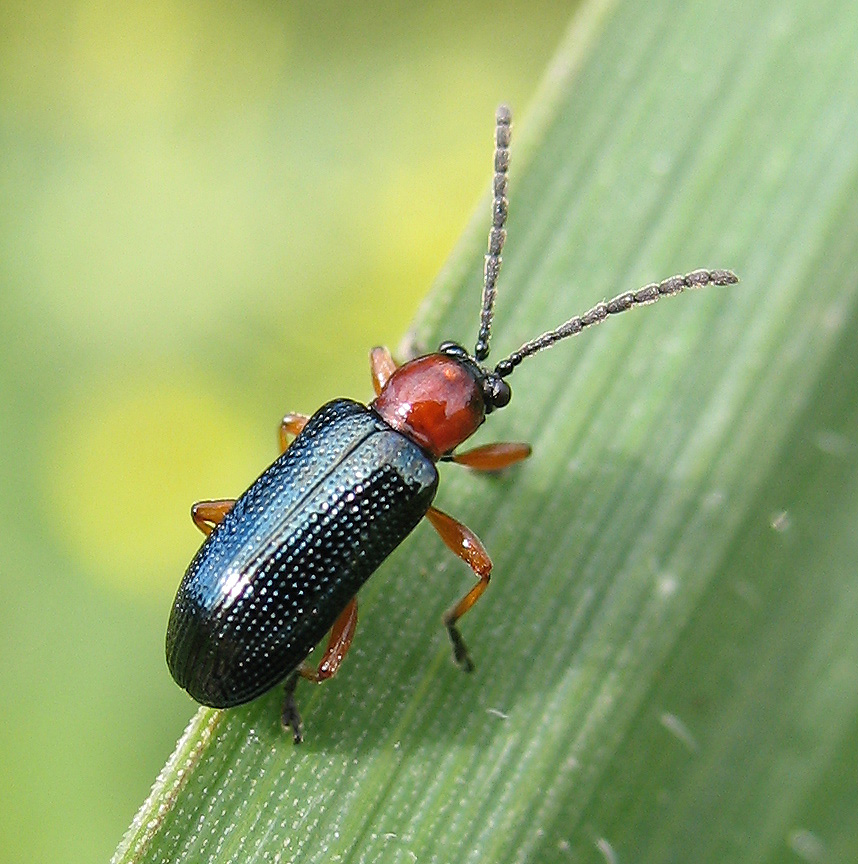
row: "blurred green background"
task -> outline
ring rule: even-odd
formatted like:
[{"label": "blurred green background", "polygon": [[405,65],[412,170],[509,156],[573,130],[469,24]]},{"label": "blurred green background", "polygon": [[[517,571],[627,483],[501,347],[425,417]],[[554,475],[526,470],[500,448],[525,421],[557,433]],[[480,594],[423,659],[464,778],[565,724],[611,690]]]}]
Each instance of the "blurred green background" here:
[{"label": "blurred green background", "polygon": [[3,578],[0,757],[5,779],[0,821],[0,854],[5,862],[102,860],[111,853],[195,707],[166,673],[163,633],[173,592],[201,538],[188,517],[192,500],[239,494],[276,453],[277,422],[287,410],[310,411],[334,395],[369,398],[367,349],[378,342],[395,346],[489,181],[493,111],[505,99],[522,115],[575,5],[519,0],[462,4],[314,3],[87,2],[4,2],[0,8],[0,490],[0,564]]}]

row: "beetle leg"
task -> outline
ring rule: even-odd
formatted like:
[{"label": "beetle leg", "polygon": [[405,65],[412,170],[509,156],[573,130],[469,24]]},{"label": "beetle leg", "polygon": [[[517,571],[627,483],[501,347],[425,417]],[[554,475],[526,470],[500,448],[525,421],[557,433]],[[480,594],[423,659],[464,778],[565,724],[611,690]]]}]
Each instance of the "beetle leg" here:
[{"label": "beetle leg", "polygon": [[192,505],[191,510],[192,519],[197,526],[204,534],[209,535],[216,525],[220,524],[233,507],[236,499],[218,499],[198,502]]},{"label": "beetle leg", "polygon": [[292,729],[294,743],[299,743],[303,740],[302,729],[302,722],[295,698],[295,692],[298,679],[302,677],[315,683],[320,683],[334,675],[345,657],[353,639],[357,623],[357,598],[354,597],[340,614],[332,628],[329,642],[319,666],[315,669],[306,664],[302,664],[288,676],[285,682],[285,696],[281,716],[281,722],[284,729]]},{"label": "beetle leg", "polygon": [[291,729],[293,734],[293,740],[295,744],[301,743],[303,739],[302,730],[302,722],[295,698],[295,691],[299,675],[297,670],[289,674],[285,682],[285,688],[284,701],[281,714],[281,723],[284,729]]},{"label": "beetle leg", "polygon": [[397,367],[390,352],[386,347],[376,346],[370,351],[371,372],[373,385],[376,395],[379,395],[387,382]]},{"label": "beetle leg", "polygon": [[319,683],[333,676],[339,668],[349,649],[355,633],[357,624],[357,598],[354,597],[340,614],[332,628],[328,644],[319,666],[315,669],[306,665],[299,667],[298,673],[303,677],[315,683]]},{"label": "beetle leg", "polygon": [[280,424],[279,431],[281,454],[287,450],[290,443],[289,436],[293,438],[299,434],[309,420],[309,416],[304,414],[296,413],[289,413],[284,416]]},{"label": "beetle leg", "polygon": [[467,671],[473,671],[474,665],[456,623],[476,602],[489,584],[492,567],[492,562],[482,543],[474,533],[464,525],[436,508],[430,507],[426,515],[446,545],[472,569],[478,581],[457,603],[445,612],[443,620],[452,641],[455,660]]},{"label": "beetle leg", "polygon": [[526,458],[531,455],[531,446],[524,443],[501,442],[485,445],[457,454],[451,454],[448,460],[471,468],[475,470],[492,472],[501,470]]}]

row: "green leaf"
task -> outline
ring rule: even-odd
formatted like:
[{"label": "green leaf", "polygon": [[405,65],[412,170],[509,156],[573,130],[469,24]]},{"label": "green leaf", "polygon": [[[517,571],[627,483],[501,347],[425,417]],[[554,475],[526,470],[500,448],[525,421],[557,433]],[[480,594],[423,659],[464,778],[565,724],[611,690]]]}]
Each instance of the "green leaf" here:
[{"label": "green leaf", "polygon": [[[495,359],[600,299],[694,267],[731,267],[743,279],[633,312],[525,362],[512,377],[513,404],[492,417],[474,441],[530,440],[533,458],[498,478],[445,466],[438,504],[477,530],[496,562],[492,587],[461,623],[478,670],[468,677],[454,667],[439,615],[469,584],[469,574],[424,524],[362,590],[359,637],[339,676],[321,688],[299,687],[307,741],[297,748],[279,728],[279,691],[237,710],[198,713],[120,846],[115,861],[539,861],[858,861],[854,769],[858,755],[858,319],[858,20],[851,2],[591,2],[582,5],[535,105],[515,120],[508,236],[493,342]],[[485,203],[422,311],[411,341],[431,347],[441,338],[474,340],[488,212]]]}]

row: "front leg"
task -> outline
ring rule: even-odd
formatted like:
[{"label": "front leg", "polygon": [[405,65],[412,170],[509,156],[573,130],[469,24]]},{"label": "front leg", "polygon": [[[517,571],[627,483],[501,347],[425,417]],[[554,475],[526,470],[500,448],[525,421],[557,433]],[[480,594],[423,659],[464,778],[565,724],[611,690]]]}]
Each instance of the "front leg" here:
[{"label": "front leg", "polygon": [[397,366],[390,352],[386,347],[376,346],[370,352],[371,371],[373,387],[376,395],[380,394],[387,382],[396,370]]},{"label": "front leg", "polygon": [[530,456],[531,448],[529,444],[514,442],[499,442],[481,446],[461,453],[454,453],[444,457],[444,460],[467,466],[475,470],[491,472],[502,470]]}]

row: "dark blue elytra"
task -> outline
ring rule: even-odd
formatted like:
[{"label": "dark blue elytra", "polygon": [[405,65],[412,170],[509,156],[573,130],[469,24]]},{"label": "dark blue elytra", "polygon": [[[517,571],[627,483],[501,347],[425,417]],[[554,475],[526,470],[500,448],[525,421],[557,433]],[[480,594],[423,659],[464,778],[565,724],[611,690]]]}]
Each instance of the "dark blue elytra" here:
[{"label": "dark blue elytra", "polygon": [[167,663],[174,678],[198,702],[223,709],[250,701],[285,679],[310,653],[369,576],[426,514],[437,490],[438,475],[434,464],[415,443],[392,429],[367,407],[349,400],[335,400],[320,408],[286,451],[251,486],[209,536],[192,561],[180,585],[169,620],[166,643]]}]

